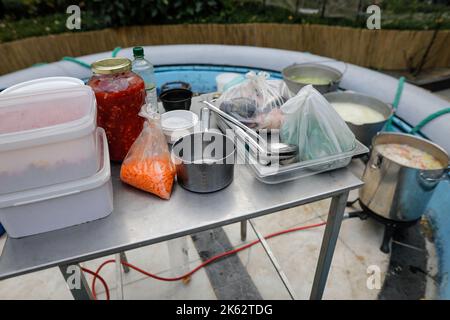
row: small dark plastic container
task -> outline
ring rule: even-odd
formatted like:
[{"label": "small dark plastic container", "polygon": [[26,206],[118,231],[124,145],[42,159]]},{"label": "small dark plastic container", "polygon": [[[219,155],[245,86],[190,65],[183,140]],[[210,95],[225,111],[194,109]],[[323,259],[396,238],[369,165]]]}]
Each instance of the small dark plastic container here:
[{"label": "small dark plastic container", "polygon": [[189,110],[191,105],[191,101],[193,94],[191,90],[180,88],[175,88],[162,92],[159,98],[160,98],[166,112],[176,110]]},{"label": "small dark plastic container", "polygon": [[185,89],[192,90],[191,86],[189,83],[181,81],[170,81],[172,82],[167,82],[162,85],[161,88],[161,93],[168,90],[172,89],[179,88]]}]

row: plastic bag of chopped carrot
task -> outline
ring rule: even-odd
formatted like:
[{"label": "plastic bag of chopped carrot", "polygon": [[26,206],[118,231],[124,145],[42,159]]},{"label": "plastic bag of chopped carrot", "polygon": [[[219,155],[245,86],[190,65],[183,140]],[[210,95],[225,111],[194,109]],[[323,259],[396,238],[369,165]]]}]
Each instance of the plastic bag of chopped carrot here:
[{"label": "plastic bag of chopped carrot", "polygon": [[154,194],[163,199],[168,199],[170,198],[176,172],[175,166],[172,162],[167,143],[161,128],[160,119],[158,114],[149,115],[141,111],[140,115],[146,118],[143,129],[139,136],[131,147],[121,166],[120,178],[123,182],[140,189]]}]

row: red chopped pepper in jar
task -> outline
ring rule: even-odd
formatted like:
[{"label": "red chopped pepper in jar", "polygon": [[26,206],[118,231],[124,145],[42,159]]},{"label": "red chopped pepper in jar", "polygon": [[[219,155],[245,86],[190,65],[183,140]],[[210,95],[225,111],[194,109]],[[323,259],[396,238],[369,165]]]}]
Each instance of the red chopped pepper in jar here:
[{"label": "red chopped pepper in jar", "polygon": [[91,86],[95,93],[97,104],[97,122],[99,126],[105,129],[108,141],[110,157],[112,161],[122,161],[133,143],[139,135],[143,127],[144,119],[138,115],[142,106],[145,102],[145,85],[143,79],[131,71],[131,60],[124,58],[110,58],[97,61],[92,64],[93,75],[87,84]]}]

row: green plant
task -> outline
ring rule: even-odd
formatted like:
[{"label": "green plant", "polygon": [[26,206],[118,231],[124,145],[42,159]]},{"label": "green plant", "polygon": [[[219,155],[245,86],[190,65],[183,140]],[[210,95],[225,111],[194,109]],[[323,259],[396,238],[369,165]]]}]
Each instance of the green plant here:
[{"label": "green plant", "polygon": [[112,26],[121,26],[137,24],[154,23],[170,23],[188,20],[191,21],[198,21],[207,16],[218,12],[221,8],[222,1],[216,0],[199,0],[195,1],[179,0],[114,0],[110,1],[96,0],[92,0],[87,5],[87,9],[93,12],[104,20],[105,24]]},{"label": "green plant", "polygon": [[409,13],[414,13],[419,12],[424,13],[441,12],[449,9],[447,5],[441,4],[433,4],[428,1],[418,0],[384,0],[382,3],[382,8],[387,11],[392,12],[396,14]]},{"label": "green plant", "polygon": [[[22,19],[18,21],[4,21],[0,22],[0,42],[4,42],[16,40],[28,37],[62,33],[67,31],[65,24],[67,16],[66,14],[54,14],[43,17],[37,18]],[[103,24],[91,14],[83,11],[81,15],[83,28],[79,31],[95,30],[104,28],[107,26]],[[77,29],[71,32],[79,32]]]},{"label": "green plant", "polygon": [[72,4],[77,4],[83,7],[85,2],[78,2],[70,0],[3,0],[4,11],[6,16],[17,20],[25,18],[30,18],[49,15],[54,14],[63,14],[68,6]]},{"label": "green plant", "polygon": [[[267,22],[292,24],[293,23],[334,25],[365,28],[365,20],[363,16],[359,19],[354,19],[330,17],[322,17],[318,14],[308,14],[294,13],[292,8],[287,5],[290,0],[284,0],[279,3],[275,1],[250,0],[112,0],[108,1],[104,0],[75,1],[71,0],[0,0],[4,7],[5,14],[0,23],[0,42],[4,42],[28,37],[68,32],[64,25],[67,18],[66,9],[69,4],[77,4],[81,7],[82,31],[95,30],[107,27],[153,24],[206,23],[246,23]],[[382,29],[414,29],[418,30],[435,29],[438,23],[436,17],[440,16],[439,25],[441,29],[450,29],[450,7],[441,5],[430,5],[426,1],[414,0],[383,0]],[[320,4],[320,1],[309,1],[301,0],[302,5]],[[362,0],[360,5],[364,8],[370,0]],[[412,11],[420,7],[422,12]]]}]

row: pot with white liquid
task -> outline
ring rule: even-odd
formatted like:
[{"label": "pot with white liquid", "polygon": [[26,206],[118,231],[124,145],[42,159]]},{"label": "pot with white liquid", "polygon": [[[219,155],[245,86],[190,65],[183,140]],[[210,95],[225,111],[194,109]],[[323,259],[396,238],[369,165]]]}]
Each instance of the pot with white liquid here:
[{"label": "pot with white liquid", "polygon": [[393,109],[390,105],[375,98],[358,93],[352,92],[335,92],[325,94],[324,97],[328,100],[338,113],[344,120],[360,142],[369,147],[375,135],[382,130],[388,120],[393,114]]}]

